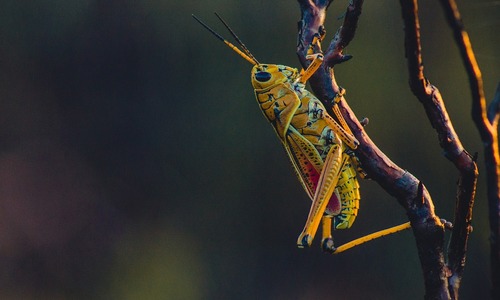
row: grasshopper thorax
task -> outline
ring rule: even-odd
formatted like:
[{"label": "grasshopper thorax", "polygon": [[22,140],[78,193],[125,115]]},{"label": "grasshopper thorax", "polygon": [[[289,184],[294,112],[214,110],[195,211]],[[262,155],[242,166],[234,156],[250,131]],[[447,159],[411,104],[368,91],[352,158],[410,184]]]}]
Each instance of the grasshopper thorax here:
[{"label": "grasshopper thorax", "polygon": [[293,82],[297,77],[299,73],[297,69],[282,65],[266,64],[257,64],[252,68],[251,75],[251,79],[252,85],[254,89],[265,89],[273,86],[277,84],[288,82]]}]

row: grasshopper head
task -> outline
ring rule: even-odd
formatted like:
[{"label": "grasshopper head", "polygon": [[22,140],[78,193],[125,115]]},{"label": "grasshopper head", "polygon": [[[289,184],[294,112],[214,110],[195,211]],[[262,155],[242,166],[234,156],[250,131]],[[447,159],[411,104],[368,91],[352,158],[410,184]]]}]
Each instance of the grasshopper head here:
[{"label": "grasshopper head", "polygon": [[251,75],[251,79],[252,85],[255,89],[264,89],[275,85],[276,84],[283,83],[289,81],[294,81],[298,75],[298,71],[297,69],[282,65],[266,64],[256,64],[252,69]]}]

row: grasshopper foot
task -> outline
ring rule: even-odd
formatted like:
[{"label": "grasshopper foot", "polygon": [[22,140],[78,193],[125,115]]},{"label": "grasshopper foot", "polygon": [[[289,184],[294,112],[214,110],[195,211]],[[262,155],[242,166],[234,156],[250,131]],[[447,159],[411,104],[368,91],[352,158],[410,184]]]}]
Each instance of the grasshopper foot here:
[{"label": "grasshopper foot", "polygon": [[336,248],[334,246],[334,242],[332,237],[329,237],[322,240],[322,250],[327,253],[332,254],[336,251]]},{"label": "grasshopper foot", "polygon": [[299,237],[297,241],[297,246],[300,248],[310,247],[310,246],[312,242],[312,238],[310,234],[306,234],[302,233]]},{"label": "grasshopper foot", "polygon": [[452,230],[453,228],[453,224],[445,219],[440,219],[441,223],[444,225],[445,229]]}]

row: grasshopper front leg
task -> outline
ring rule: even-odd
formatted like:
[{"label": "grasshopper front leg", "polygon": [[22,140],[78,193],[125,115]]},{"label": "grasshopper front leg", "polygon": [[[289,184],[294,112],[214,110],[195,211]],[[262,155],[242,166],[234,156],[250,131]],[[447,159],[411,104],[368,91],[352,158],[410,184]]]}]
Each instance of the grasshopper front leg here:
[{"label": "grasshopper front leg", "polygon": [[[311,62],[305,70],[301,70],[300,74],[296,81],[296,83],[306,84],[307,80],[315,73],[322,64],[324,57],[321,51],[321,41],[325,38],[326,32],[322,26],[317,34],[315,34],[308,48],[306,59],[310,60]],[[341,100],[345,93],[345,89],[341,88],[340,89],[339,93],[335,96],[333,109],[336,116],[340,123],[339,124],[332,118],[328,115],[326,117],[329,124],[336,134],[340,135],[343,142],[352,149],[356,149],[359,143],[348,126],[336,104]]]},{"label": "grasshopper front leg", "polygon": [[[332,124],[336,123],[334,119],[330,120],[332,123],[331,125],[333,130],[338,134],[340,134],[342,139],[352,150],[356,149],[359,144],[359,142],[354,136],[351,130],[348,126],[343,116],[340,111],[338,104],[344,96],[346,92],[345,88],[340,87],[339,94],[338,92],[334,99],[333,111],[335,115],[339,121],[341,126],[337,126],[340,124]],[[366,173],[362,168],[359,160],[352,151],[348,151],[352,158],[352,161],[357,171],[361,178],[368,179],[368,175]]]},{"label": "grasshopper front leg", "polygon": [[297,245],[301,248],[310,246],[315,235],[324,212],[329,201],[333,194],[339,179],[339,174],[346,161],[342,159],[342,141],[336,136],[336,143],[331,148],[324,163],[315,193],[313,198],[313,202],[311,206],[305,226],[297,241]]},{"label": "grasshopper front leg", "polygon": [[326,33],[324,30],[320,30],[320,33],[315,34],[311,43],[308,48],[306,59],[312,61],[309,65],[306,70],[301,70],[300,75],[297,81],[303,84],[305,84],[307,81],[316,71],[321,65],[323,61],[324,56],[321,52],[321,43]]}]

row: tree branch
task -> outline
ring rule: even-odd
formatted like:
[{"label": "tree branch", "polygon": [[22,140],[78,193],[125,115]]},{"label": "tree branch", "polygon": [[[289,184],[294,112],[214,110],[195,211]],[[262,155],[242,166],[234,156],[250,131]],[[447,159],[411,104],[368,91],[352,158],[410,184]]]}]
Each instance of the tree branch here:
[{"label": "tree branch", "polygon": [[488,107],[488,111],[487,113],[489,122],[492,124],[492,128],[496,128],[498,127],[498,123],[500,111],[500,82],[497,86],[497,89],[494,97],[492,101]]},{"label": "tree branch", "polygon": [[489,119],[492,125],[492,144],[490,145],[483,141],[485,146],[485,160],[487,176],[487,189],[489,213],[490,233],[490,239],[492,290],[492,299],[500,299],[500,172],[499,168],[500,164],[498,134],[497,130],[500,111],[500,83],[499,83],[493,99],[489,106],[488,113]]},{"label": "tree branch", "polygon": [[405,46],[410,78],[410,87],[417,98],[423,105],[433,127],[437,131],[439,143],[445,155],[455,166],[459,170],[459,175],[454,224],[448,254],[448,265],[451,273],[448,280],[450,293],[453,299],[458,298],[458,291],[465,264],[466,253],[468,237],[471,230],[472,210],[475,194],[478,173],[477,166],[473,158],[464,149],[453,127],[439,90],[428,81],[424,76],[421,52],[420,35],[417,0],[400,0],[405,26]]},{"label": "tree branch", "polygon": [[[310,62],[306,58],[309,45],[312,41],[314,36],[315,35],[324,31],[324,26],[323,26],[326,10],[333,0],[324,0],[316,1],[316,4],[309,0],[299,0],[301,12],[301,19],[298,23],[299,30],[298,35],[297,55],[302,66],[306,68]],[[326,99],[333,100],[335,96],[339,91],[339,88],[336,83],[332,71],[331,75],[325,75],[330,72],[325,63],[318,69],[309,81],[315,94],[320,99]]]},{"label": "tree branch", "polygon": [[355,0],[350,3],[347,8],[344,19],[343,25],[338,29],[327,50],[325,54],[325,64],[332,68],[335,65],[347,61],[353,57],[350,55],[344,55],[343,52],[344,48],[349,44],[354,37],[362,7],[364,0]]},{"label": "tree branch", "polygon": [[459,11],[454,0],[440,0],[445,12],[446,17],[449,24],[453,31],[455,40],[460,50],[461,56],[467,73],[472,94],[472,117],[478,129],[484,145],[484,158],[486,169],[488,206],[489,208],[490,235],[492,282],[492,295],[493,299],[500,299],[500,293],[500,210],[500,161],[497,129],[500,97],[500,84],[497,90],[496,94],[487,112],[486,103],[484,94],[482,76],[477,62],[467,33],[464,28]]},{"label": "tree branch", "polygon": [[[423,271],[426,289],[426,298],[433,299],[448,299],[449,295],[447,278],[448,272],[444,260],[443,248],[444,240],[444,226],[434,212],[434,206],[430,195],[424,185],[415,177],[392,162],[371,140],[343,97],[338,104],[342,114],[360,144],[355,152],[368,175],[390,194],[396,198],[406,211],[412,226]],[[303,1],[299,0],[302,13],[299,23],[299,43],[297,47],[297,53],[302,64],[305,68],[308,62],[305,57],[309,43],[311,43],[313,36],[322,30],[326,9],[331,1]],[[330,114],[332,114],[333,99],[340,90],[335,80],[332,65],[327,62],[321,66],[310,80],[311,87],[316,95],[324,104]],[[350,41],[349,35],[340,30],[336,33],[339,38],[332,41],[327,54],[331,51],[339,53],[342,47],[337,48],[331,44],[341,45],[340,40]],[[346,14],[347,24],[357,24],[358,14]],[[361,12],[362,1],[351,1],[352,11]],[[344,30],[351,30],[354,35],[355,26],[346,26],[346,20],[344,20]]]}]

